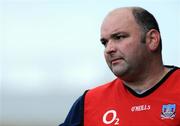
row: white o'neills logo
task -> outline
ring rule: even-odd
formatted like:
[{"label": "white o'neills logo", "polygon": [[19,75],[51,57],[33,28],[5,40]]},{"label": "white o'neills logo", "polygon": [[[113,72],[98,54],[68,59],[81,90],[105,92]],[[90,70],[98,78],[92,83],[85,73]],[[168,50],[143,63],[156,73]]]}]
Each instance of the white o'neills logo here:
[{"label": "white o'neills logo", "polygon": [[151,109],[151,105],[138,105],[140,106],[135,106],[131,107],[131,111],[133,112],[146,111]]},{"label": "white o'neills logo", "polygon": [[118,125],[119,123],[119,118],[117,116],[117,112],[114,110],[108,110],[108,111],[104,113],[103,118],[103,123],[105,124],[109,124]]}]

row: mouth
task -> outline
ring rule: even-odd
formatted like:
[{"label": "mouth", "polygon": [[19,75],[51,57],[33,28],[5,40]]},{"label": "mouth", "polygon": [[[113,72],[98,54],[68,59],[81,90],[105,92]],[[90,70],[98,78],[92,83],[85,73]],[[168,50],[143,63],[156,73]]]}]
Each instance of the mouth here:
[{"label": "mouth", "polygon": [[111,62],[111,64],[116,64],[122,61],[124,59],[122,58],[115,58],[117,59],[112,59]]}]

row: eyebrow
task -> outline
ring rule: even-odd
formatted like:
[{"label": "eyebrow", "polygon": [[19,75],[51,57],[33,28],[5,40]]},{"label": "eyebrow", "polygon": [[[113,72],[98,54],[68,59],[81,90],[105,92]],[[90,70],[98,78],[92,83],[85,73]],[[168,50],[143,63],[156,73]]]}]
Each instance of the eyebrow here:
[{"label": "eyebrow", "polygon": [[122,33],[118,32],[116,33],[114,33],[110,35],[110,38],[113,38]]},{"label": "eyebrow", "polygon": [[[125,32],[118,31],[113,33],[110,35],[110,38],[113,38],[120,34],[128,34]],[[100,39],[101,43],[102,41],[106,41],[108,39],[104,38],[102,38]]]},{"label": "eyebrow", "polygon": [[111,34],[110,37],[112,37],[116,36],[120,34],[128,34],[125,32],[115,32]]}]

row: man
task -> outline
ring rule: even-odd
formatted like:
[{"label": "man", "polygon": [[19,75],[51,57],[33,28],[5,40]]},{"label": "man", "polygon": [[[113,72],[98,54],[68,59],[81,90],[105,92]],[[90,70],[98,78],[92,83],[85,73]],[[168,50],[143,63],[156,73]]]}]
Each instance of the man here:
[{"label": "man", "polygon": [[105,17],[101,27],[101,41],[105,48],[104,55],[107,63],[112,72],[118,77],[111,82],[87,91],[73,105],[64,123],[59,126],[111,126],[115,125],[120,126],[168,126],[180,126],[180,68],[173,66],[164,66],[163,64],[161,51],[162,47],[160,32],[158,25],[153,15],[144,9],[139,7],[127,7],[125,8],[119,8],[112,11]]}]

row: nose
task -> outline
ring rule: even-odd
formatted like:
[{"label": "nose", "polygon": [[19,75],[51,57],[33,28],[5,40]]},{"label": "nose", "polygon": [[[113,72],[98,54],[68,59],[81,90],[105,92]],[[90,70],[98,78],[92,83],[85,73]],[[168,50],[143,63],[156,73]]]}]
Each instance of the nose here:
[{"label": "nose", "polygon": [[105,51],[105,53],[110,54],[116,51],[116,47],[114,42],[109,40],[109,41],[106,46]]}]

